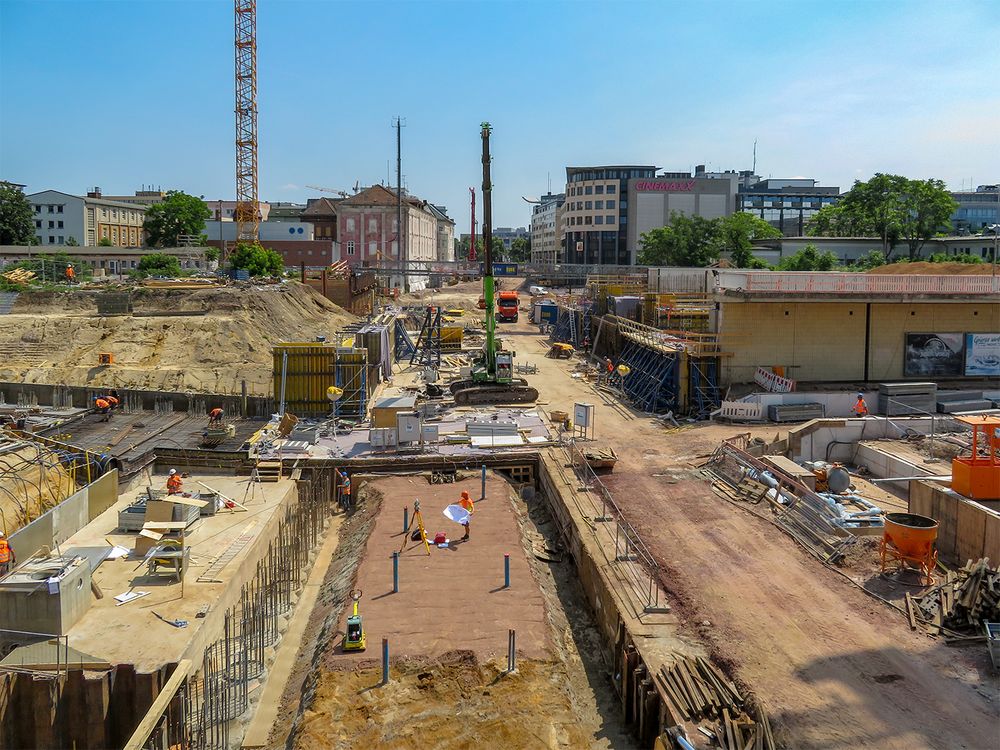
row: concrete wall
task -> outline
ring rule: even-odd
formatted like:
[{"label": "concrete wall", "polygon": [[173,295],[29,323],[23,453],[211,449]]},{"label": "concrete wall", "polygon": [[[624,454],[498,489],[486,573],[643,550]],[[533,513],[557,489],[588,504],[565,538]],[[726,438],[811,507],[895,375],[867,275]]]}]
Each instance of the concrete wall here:
[{"label": "concrete wall", "polygon": [[72,495],[61,503],[11,535],[9,540],[18,561],[24,561],[44,546],[54,548],[63,542],[116,502],[118,495],[118,470],[112,470]]},{"label": "concrete wall", "polygon": [[[924,434],[930,434],[932,418],[902,418],[890,419],[879,417],[869,417],[864,419],[830,419],[814,420],[788,430],[789,456],[795,460],[824,460],[853,463],[857,455],[857,442],[864,440],[875,440],[883,438],[899,438],[909,430]],[[936,429],[942,429],[940,420],[934,420]]]},{"label": "concrete wall", "polygon": [[[723,383],[751,382],[758,366],[785,366],[788,377],[802,381],[863,381],[865,377],[867,304],[863,302],[722,302],[719,319],[720,337],[724,350],[733,352],[733,356],[723,359]],[[868,347],[868,381],[902,380],[905,333],[909,332],[1000,332],[1000,306],[994,300],[978,303],[918,302],[870,303],[870,340]]]},{"label": "concrete wall", "polygon": [[981,504],[967,499],[939,485],[920,480],[910,482],[909,512],[931,517],[939,522],[937,545],[939,556],[948,563],[963,565],[970,559],[974,561],[987,556],[991,561],[1000,560],[1000,513]]},{"label": "concrete wall", "polygon": [[870,357],[870,378],[874,380],[897,379],[903,377],[904,333],[909,332],[930,332],[937,333],[966,332],[983,333],[1000,332],[1000,305],[993,301],[968,304],[893,303],[872,305],[872,315]]}]

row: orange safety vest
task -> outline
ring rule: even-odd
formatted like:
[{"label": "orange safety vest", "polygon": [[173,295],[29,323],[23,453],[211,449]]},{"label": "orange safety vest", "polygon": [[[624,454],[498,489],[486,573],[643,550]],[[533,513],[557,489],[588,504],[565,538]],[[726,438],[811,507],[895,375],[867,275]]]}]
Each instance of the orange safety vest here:
[{"label": "orange safety vest", "polygon": [[6,539],[2,539],[4,540],[0,540],[0,564],[5,564],[11,561],[11,549]]},{"label": "orange safety vest", "polygon": [[107,396],[107,400],[112,406],[116,406],[119,404],[119,400],[113,396],[109,396],[108,398]]},{"label": "orange safety vest", "polygon": [[856,415],[863,416],[868,414],[868,409],[866,404],[863,398],[859,398],[856,403],[854,409]]},{"label": "orange safety vest", "polygon": [[181,491],[183,483],[179,475],[174,474],[168,477],[166,484],[168,492],[168,494],[175,494]]},{"label": "orange safety vest", "polygon": [[474,512],[474,503],[469,499],[463,498],[460,499],[458,504],[463,508],[467,510],[470,514]]},{"label": "orange safety vest", "polygon": [[95,402],[96,407],[100,409],[104,409],[109,408],[110,404],[107,400],[103,399],[97,399]]},{"label": "orange safety vest", "polygon": [[217,418],[222,416],[223,412],[222,408],[216,408],[211,410],[209,414],[212,417]]}]

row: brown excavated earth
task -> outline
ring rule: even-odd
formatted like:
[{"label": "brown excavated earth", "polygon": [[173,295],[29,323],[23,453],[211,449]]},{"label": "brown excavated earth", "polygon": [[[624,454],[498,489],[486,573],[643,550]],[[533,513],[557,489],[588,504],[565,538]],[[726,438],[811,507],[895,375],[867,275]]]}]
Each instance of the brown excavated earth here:
[{"label": "brown excavated earth", "polygon": [[920,261],[916,262],[893,263],[880,266],[869,270],[867,273],[889,275],[991,275],[991,264],[987,263],[970,264],[964,263],[933,263]]},{"label": "brown excavated earth", "polygon": [[[283,341],[309,341],[320,335],[329,336],[356,318],[308,287],[293,281],[278,285],[230,287],[191,290],[133,289],[134,316],[99,317],[97,311],[98,292],[82,291],[21,293],[9,315],[0,315],[0,381],[218,393],[241,393],[241,381],[246,380],[249,394],[264,395],[271,393],[273,345]],[[112,353],[114,365],[98,367],[98,353]],[[181,316],[177,312],[202,313]]]}]

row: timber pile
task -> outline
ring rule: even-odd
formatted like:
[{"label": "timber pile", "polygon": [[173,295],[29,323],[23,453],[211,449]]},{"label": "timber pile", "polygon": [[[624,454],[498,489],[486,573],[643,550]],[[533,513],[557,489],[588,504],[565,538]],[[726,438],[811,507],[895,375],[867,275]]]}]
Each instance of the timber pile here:
[{"label": "timber pile", "polygon": [[949,571],[945,580],[916,597],[906,593],[907,613],[912,630],[920,627],[930,634],[944,636],[947,643],[961,644],[985,641],[983,622],[1000,622],[1000,571],[989,567],[989,558],[984,558],[974,563],[970,560],[957,572]]},{"label": "timber pile", "polygon": [[0,275],[6,280],[11,283],[20,284],[27,284],[37,276],[33,271],[22,268],[18,268],[11,271],[1,274]]},{"label": "timber pile", "polygon": [[[761,706],[750,706],[745,696],[709,661],[701,657],[694,658],[677,655],[670,666],[662,666],[657,677],[661,690],[666,696],[669,710],[676,718],[696,722],[707,720],[714,721],[713,727],[716,740],[723,750],[775,750],[776,747],[766,713]],[[758,714],[755,720],[749,712]]]}]

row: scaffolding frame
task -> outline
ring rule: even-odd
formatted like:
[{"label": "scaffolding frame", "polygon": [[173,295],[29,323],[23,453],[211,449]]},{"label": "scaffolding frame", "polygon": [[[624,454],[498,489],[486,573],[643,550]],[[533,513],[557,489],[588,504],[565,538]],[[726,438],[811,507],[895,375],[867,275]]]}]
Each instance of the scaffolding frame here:
[{"label": "scaffolding frame", "polygon": [[440,367],[441,361],[441,337],[442,311],[440,307],[428,306],[425,311],[423,323],[410,359],[410,364],[418,364],[435,367]]}]

